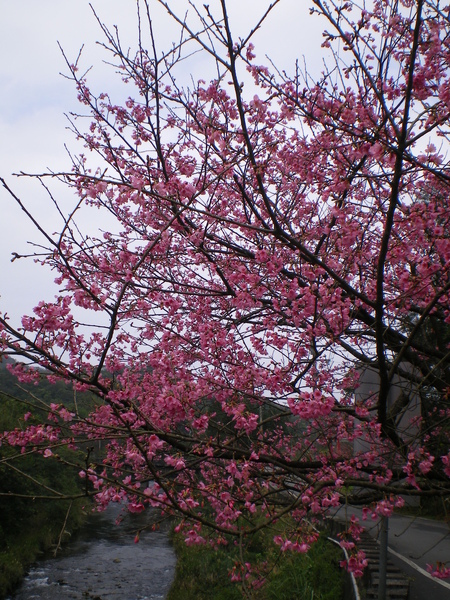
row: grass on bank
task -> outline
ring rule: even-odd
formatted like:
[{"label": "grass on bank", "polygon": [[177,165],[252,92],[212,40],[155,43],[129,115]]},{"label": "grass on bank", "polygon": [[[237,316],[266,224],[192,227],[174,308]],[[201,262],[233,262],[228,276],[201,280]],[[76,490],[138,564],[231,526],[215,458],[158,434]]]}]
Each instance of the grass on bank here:
[{"label": "grass on bank", "polygon": [[280,554],[267,532],[259,534],[259,539],[253,540],[247,550],[246,557],[250,562],[275,561],[275,565],[262,588],[250,591],[245,595],[239,583],[232,582],[229,574],[239,556],[239,549],[233,544],[215,549],[204,546],[186,546],[182,536],[178,534],[172,535],[177,558],[175,579],[166,600],[239,600],[245,597],[257,600],[340,600],[344,597],[345,575],[338,562],[344,558],[340,549],[327,540],[324,534],[307,554],[287,552]]},{"label": "grass on bank", "polygon": [[[4,598],[13,591],[21,582],[29,565],[39,558],[43,553],[56,545],[60,537],[63,524],[65,532],[71,532],[80,526],[85,517],[80,501],[74,502],[71,506],[69,514],[67,515],[69,503],[65,501],[36,502],[35,511],[30,511],[25,519],[19,518],[15,524],[16,530],[15,534],[0,526],[0,599]],[[67,533],[62,535],[62,541],[67,542],[68,537]]]}]

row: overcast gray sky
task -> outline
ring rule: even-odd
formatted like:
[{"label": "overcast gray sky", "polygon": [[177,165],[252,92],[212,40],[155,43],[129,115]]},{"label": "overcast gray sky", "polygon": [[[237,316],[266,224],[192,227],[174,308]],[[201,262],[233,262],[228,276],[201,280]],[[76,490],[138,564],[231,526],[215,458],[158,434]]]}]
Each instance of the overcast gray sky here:
[{"label": "overcast gray sky", "polygon": [[[83,67],[93,66],[89,79],[95,89],[107,91],[121,82],[101,65],[105,55],[95,42],[103,36],[86,0],[0,0],[0,79],[1,83],[0,106],[0,176],[7,180],[29,208],[51,229],[53,225],[47,198],[37,183],[11,177],[14,172],[43,172],[48,168],[66,171],[70,166],[64,147],[77,148],[68,129],[64,113],[77,110],[76,94],[72,84],[60,75],[66,71],[64,59],[57,45],[58,40],[70,61],[74,61],[83,44]],[[54,292],[51,273],[46,273],[29,260],[10,262],[11,251],[25,252],[26,241],[38,239],[32,227],[4,190],[0,190],[0,311],[9,313],[15,322],[41,299],[52,299]],[[300,59],[305,55],[311,68],[319,70],[321,62],[321,30],[326,26],[315,17],[309,17],[309,0],[282,0],[255,39],[257,62],[262,63],[267,53],[280,68],[292,68],[296,57]],[[136,0],[92,0],[93,7],[108,26],[118,25],[126,46],[133,46],[136,40]],[[237,37],[244,34],[269,4],[269,0],[229,0],[230,17]],[[176,28],[170,25],[164,13],[157,9],[154,14],[154,21],[160,41],[169,43],[176,36]],[[173,0],[170,4],[184,12],[185,0]],[[218,0],[208,0],[212,10]]]}]

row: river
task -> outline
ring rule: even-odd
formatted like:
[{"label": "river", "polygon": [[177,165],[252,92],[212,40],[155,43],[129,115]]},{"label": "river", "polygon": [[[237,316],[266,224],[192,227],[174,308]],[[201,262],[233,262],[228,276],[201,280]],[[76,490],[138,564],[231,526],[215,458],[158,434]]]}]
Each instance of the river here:
[{"label": "river", "polygon": [[152,600],[165,598],[173,580],[176,558],[168,537],[168,525],[164,525],[157,531],[146,530],[141,533],[139,543],[134,543],[135,534],[148,520],[149,514],[133,515],[126,513],[120,524],[116,524],[123,507],[113,504],[104,513],[95,513],[89,516],[86,523],[63,549],[56,558],[50,557],[40,560],[33,566],[17,591],[9,600],[62,600],[66,599],[95,600]]}]

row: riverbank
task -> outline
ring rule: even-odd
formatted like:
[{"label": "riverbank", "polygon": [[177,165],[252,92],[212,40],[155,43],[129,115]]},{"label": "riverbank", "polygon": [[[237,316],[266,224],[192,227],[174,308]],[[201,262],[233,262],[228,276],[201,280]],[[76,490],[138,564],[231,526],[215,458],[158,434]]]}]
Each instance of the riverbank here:
[{"label": "riverbank", "polygon": [[81,526],[87,516],[81,501],[72,502],[62,501],[35,503],[34,510],[29,510],[25,518],[17,516],[11,528],[5,532],[3,527],[1,531],[0,569],[0,599],[4,599],[16,589],[21,582],[30,565],[45,554],[44,553],[66,542],[75,530]]},{"label": "riverbank", "polygon": [[[143,600],[147,598],[164,600],[173,580],[175,568],[175,554],[169,539],[169,523],[164,523],[155,530],[148,526],[154,516],[159,517],[157,513],[147,512],[139,514],[131,514],[121,504],[112,504],[103,512],[90,512],[85,522],[55,558],[50,554],[39,559],[28,572],[24,580],[12,597],[16,600],[81,600],[89,598],[107,598],[111,600]],[[134,542],[137,531],[141,531],[139,544]]]},{"label": "riverbank", "polygon": [[[70,535],[82,525],[88,512],[89,500],[84,497],[75,501],[63,500],[59,496],[67,498],[76,497],[83,493],[83,482],[79,479],[79,467],[69,465],[78,458],[82,465],[86,455],[82,451],[77,455],[63,447],[55,447],[52,452],[45,454],[37,448],[10,445],[3,439],[0,445],[0,600],[17,587],[30,565],[53,547],[68,541]],[[26,423],[38,426],[47,423],[51,403],[64,402],[68,409],[73,410],[73,389],[61,382],[51,384],[43,378],[38,385],[26,384],[20,385],[5,366],[13,360],[5,358],[0,364],[0,432],[22,430]],[[87,394],[79,394],[78,405],[81,411],[87,411],[95,401]]]},{"label": "riverbank", "polygon": [[174,582],[166,600],[240,600],[244,597],[260,600],[270,600],[298,598],[320,600],[340,600],[344,597],[345,575],[338,563],[343,559],[341,550],[329,542],[324,534],[307,554],[291,552],[280,553],[278,547],[273,543],[269,532],[260,532],[246,549],[246,556],[252,564],[270,564],[264,584],[260,587],[253,587],[255,581],[251,575],[245,583],[246,590],[244,595],[241,582],[231,582],[230,573],[239,559],[239,548],[232,543],[214,549],[208,546],[186,546],[180,534],[171,534],[177,558]]}]

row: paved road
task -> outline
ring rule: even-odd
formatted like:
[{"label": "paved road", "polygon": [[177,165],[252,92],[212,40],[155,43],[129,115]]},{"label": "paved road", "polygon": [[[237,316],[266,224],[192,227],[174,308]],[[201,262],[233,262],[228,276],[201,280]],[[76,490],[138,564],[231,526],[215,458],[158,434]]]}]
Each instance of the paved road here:
[{"label": "paved road", "polygon": [[[410,600],[438,600],[448,600],[450,596],[450,580],[441,581],[430,577],[426,570],[428,564],[434,564],[438,561],[446,563],[450,567],[450,528],[449,524],[428,519],[393,515],[389,520],[389,533],[388,542],[391,560],[411,579]],[[341,519],[345,518],[345,509],[349,519],[352,514],[359,517],[361,523],[372,536],[377,538],[379,534],[379,521],[366,520],[362,522],[362,511],[355,507],[342,507],[336,515]]]}]

